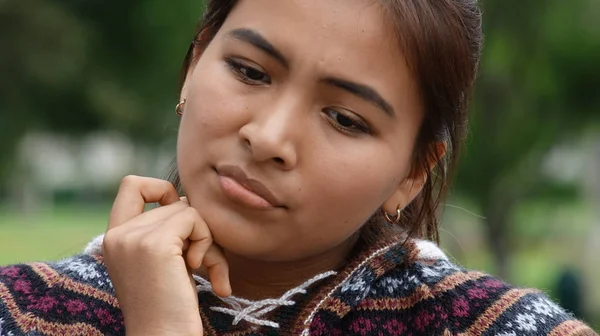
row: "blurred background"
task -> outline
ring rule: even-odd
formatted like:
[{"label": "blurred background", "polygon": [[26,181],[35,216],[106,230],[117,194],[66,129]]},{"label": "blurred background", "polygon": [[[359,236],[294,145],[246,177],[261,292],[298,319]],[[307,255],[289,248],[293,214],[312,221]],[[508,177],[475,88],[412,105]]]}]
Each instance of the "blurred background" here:
[{"label": "blurred background", "polygon": [[[178,71],[203,5],[199,0],[155,1],[0,0],[0,264],[40,260],[55,260],[79,252],[92,237],[103,232],[118,183],[127,174],[164,177],[174,155],[178,119],[173,110],[178,100]],[[442,247],[464,267],[483,269],[518,285],[539,287],[587,322],[600,327],[600,0],[491,1],[483,0],[486,41],[472,112],[471,131],[451,194],[444,210]]]}]

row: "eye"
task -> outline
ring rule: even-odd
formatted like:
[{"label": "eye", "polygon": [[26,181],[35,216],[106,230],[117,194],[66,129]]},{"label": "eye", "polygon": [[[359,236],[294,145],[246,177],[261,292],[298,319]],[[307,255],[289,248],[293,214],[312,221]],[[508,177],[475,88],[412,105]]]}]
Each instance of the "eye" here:
[{"label": "eye", "polygon": [[334,127],[341,131],[346,133],[357,134],[371,134],[371,131],[369,127],[365,122],[361,120],[357,120],[359,117],[353,117],[349,115],[351,113],[343,113],[330,108],[327,108],[322,111],[327,117]]},{"label": "eye", "polygon": [[232,58],[228,58],[225,60],[227,65],[241,81],[245,83],[250,85],[254,85],[271,84],[271,78],[264,72],[257,68],[253,66],[247,65],[240,61]]}]

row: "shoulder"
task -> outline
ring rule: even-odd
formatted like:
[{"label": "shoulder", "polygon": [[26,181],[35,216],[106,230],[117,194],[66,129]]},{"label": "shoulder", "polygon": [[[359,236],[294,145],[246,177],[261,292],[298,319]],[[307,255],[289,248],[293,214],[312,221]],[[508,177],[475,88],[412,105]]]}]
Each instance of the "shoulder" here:
[{"label": "shoulder", "polygon": [[109,335],[120,334],[124,332],[121,314],[105,267],[101,257],[92,255],[78,255],[61,261],[48,263],[33,263],[0,267],[0,335],[11,332],[14,336],[31,334],[40,335],[73,335],[77,334],[94,335]]},{"label": "shoulder", "polygon": [[596,335],[589,327],[578,321],[538,290],[515,287],[485,273],[465,269],[455,264],[432,242],[415,240],[402,247],[394,246],[376,256],[355,271],[353,275],[343,282],[315,318],[315,325],[324,325],[334,320],[344,335],[399,334],[411,331],[413,335],[490,335],[505,336],[528,335]]}]

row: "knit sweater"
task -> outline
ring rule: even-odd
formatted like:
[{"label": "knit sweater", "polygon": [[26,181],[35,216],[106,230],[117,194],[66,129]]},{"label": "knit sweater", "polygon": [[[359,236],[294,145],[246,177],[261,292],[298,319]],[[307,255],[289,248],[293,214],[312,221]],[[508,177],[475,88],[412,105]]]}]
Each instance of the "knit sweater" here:
[{"label": "knit sweater", "polygon": [[[299,335],[308,336],[369,335],[463,335],[504,336],[529,335],[597,335],[593,330],[576,319],[537,290],[517,288],[487,274],[464,269],[452,263],[434,243],[416,240],[405,243],[391,239],[381,239],[356,250],[345,265],[333,275],[329,274],[280,300],[284,306],[265,308],[256,307],[263,319],[274,322],[269,325],[261,325],[251,318],[240,315],[236,318],[223,312],[233,308],[204,287],[198,294],[205,335]],[[25,264],[0,267],[0,336],[43,335],[125,335],[125,328],[121,312],[101,256],[97,254],[81,254],[58,262]]]}]

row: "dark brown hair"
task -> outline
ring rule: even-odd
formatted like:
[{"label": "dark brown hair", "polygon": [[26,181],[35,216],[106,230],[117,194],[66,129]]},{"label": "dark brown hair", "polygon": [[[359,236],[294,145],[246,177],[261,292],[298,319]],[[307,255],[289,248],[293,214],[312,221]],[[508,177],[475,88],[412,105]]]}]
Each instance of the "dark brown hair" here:
[{"label": "dark brown hair", "polygon": [[[428,177],[422,191],[411,204],[404,209],[399,225],[412,237],[424,238],[439,241],[437,209],[446,192],[459,155],[459,149],[466,135],[468,105],[477,71],[482,44],[481,13],[476,0],[381,0],[388,19],[393,23],[399,44],[420,94],[425,116],[419,132],[413,156],[413,169],[425,170]],[[204,14],[199,23],[195,36],[189,48],[181,70],[181,84],[185,81],[189,67],[194,61],[194,51],[196,47],[204,48],[214,38],[238,0],[208,0]],[[379,231],[386,230],[379,210],[369,221],[366,226]],[[181,186],[175,169],[170,179],[177,187]],[[439,146],[442,142],[446,148],[446,155],[440,157]]]}]

